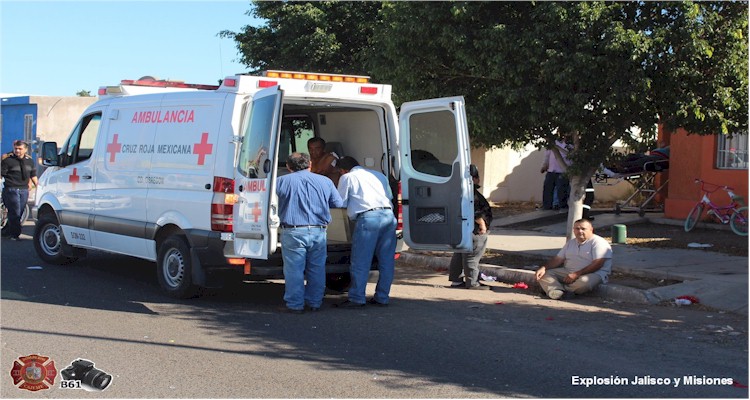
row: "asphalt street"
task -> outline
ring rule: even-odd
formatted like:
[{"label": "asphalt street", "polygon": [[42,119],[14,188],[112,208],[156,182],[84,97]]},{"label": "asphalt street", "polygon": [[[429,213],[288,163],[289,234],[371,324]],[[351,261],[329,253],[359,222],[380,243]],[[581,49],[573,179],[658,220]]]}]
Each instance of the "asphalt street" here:
[{"label": "asphalt street", "polygon": [[[574,302],[554,302],[527,291],[496,283],[491,291],[446,289],[446,274],[415,267],[399,267],[389,308],[369,306],[360,310],[341,310],[329,307],[343,296],[327,296],[322,311],[297,315],[282,313],[283,281],[247,283],[190,300],[175,300],[160,294],[154,264],[129,257],[95,252],[69,266],[45,265],[36,256],[31,241],[13,242],[2,240],[0,322],[2,338],[1,366],[6,372],[0,386],[1,398],[358,398],[635,397],[673,397],[748,398],[747,317],[735,314],[655,306],[630,306],[587,296]],[[17,388],[8,373],[18,358],[33,354],[51,357],[58,371],[80,358],[94,362],[96,367],[113,376],[111,385],[101,393],[59,388],[59,373],[50,389],[34,392]],[[706,378],[724,379],[721,384],[705,384]],[[685,376],[694,381],[685,385]]]}]

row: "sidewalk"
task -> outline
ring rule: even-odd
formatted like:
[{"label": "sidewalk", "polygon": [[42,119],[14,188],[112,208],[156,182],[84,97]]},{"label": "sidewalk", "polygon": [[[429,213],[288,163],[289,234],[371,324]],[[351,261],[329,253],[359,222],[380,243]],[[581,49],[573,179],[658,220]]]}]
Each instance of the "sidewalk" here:
[{"label": "sidewalk", "polygon": [[[748,315],[748,259],[695,249],[651,249],[613,243],[613,271],[649,278],[678,280],[682,283],[648,289],[642,289],[610,283],[597,288],[593,294],[600,297],[618,301],[643,304],[653,304],[685,295],[694,296],[704,305],[721,310]],[[487,248],[498,252],[550,257],[554,256],[565,243],[566,222],[558,223],[538,228],[532,231],[504,228],[511,224],[548,217],[555,211],[534,211],[493,221]],[[485,275],[494,276],[499,280],[510,283],[523,282],[536,285],[534,272],[519,266],[504,267],[486,264],[480,264],[481,270]],[[595,214],[595,231],[606,236],[613,224],[633,224],[645,220],[636,214],[611,214]],[[425,264],[437,269],[447,269],[448,263],[444,257],[429,257],[404,251],[401,258],[402,262]],[[660,214],[647,214],[645,218],[665,223]]]}]

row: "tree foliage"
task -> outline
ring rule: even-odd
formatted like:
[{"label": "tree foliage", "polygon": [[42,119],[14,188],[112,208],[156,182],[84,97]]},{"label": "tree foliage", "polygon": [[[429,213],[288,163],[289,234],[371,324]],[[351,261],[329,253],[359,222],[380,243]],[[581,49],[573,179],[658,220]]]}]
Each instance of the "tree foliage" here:
[{"label": "tree foliage", "polygon": [[618,140],[632,144],[643,135],[653,138],[658,121],[668,129],[682,127],[695,134],[734,134],[748,131],[748,9],[747,2],[466,2],[319,2],[254,2],[254,15],[268,21],[263,27],[245,27],[244,33],[222,33],[236,39],[245,63],[256,69],[277,68],[368,74],[378,81],[393,84],[395,102],[462,94],[466,99],[472,143],[476,146],[534,145],[548,148],[556,139],[564,137],[573,143],[571,177],[573,206],[580,205],[588,179],[611,152],[612,145]]},{"label": "tree foliage", "polygon": [[333,1],[311,2],[298,2],[254,1],[252,10],[246,14],[265,20],[265,24],[258,27],[248,25],[240,32],[222,31],[219,36],[233,38],[236,42],[241,55],[241,61],[255,72],[270,69],[277,69],[332,73],[367,74],[362,57],[364,51],[369,45],[379,14],[380,2],[343,2]]}]

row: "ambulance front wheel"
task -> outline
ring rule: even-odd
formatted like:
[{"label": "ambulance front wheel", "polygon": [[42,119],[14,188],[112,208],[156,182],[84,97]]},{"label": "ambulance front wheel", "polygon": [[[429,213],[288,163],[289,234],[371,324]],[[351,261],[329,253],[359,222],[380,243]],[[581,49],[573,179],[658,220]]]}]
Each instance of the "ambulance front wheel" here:
[{"label": "ambulance front wheel", "polygon": [[159,248],[157,262],[157,271],[159,284],[170,296],[178,298],[187,298],[192,297],[196,294],[197,286],[193,285],[192,278],[192,262],[190,254],[190,247],[183,236],[172,235],[162,242]]},{"label": "ambulance front wheel", "polygon": [[72,257],[65,255],[63,249],[67,246],[62,230],[54,213],[48,212],[40,215],[35,226],[33,239],[35,250],[41,259],[50,264],[63,265],[69,264],[77,260],[77,257]]}]

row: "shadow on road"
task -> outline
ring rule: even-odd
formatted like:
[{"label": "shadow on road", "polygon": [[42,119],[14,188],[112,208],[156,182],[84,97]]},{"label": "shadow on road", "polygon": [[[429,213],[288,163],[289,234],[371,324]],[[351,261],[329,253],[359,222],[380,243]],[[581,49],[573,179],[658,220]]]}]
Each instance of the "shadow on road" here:
[{"label": "shadow on road", "polygon": [[[193,321],[198,331],[213,338],[211,344],[170,343],[84,335],[79,332],[51,332],[19,326],[4,326],[3,330],[105,341],[194,350],[208,357],[217,353],[232,353],[312,363],[317,369],[363,371],[379,376],[383,386],[397,393],[416,377],[427,383],[458,385],[478,397],[611,397],[614,393],[636,397],[748,397],[748,389],[723,386],[670,387],[632,386],[622,393],[607,386],[584,388],[570,385],[571,376],[617,375],[631,379],[635,376],[729,376],[742,381],[747,375],[747,334],[718,346],[711,334],[692,321],[688,311],[674,315],[669,309],[647,312],[589,299],[581,300],[586,307],[570,307],[550,301],[529,301],[512,296],[531,296],[506,287],[480,295],[456,297],[452,290],[437,287],[435,277],[447,285],[441,274],[417,269],[399,270],[393,293],[393,303],[386,308],[368,306],[360,310],[338,310],[330,305],[343,299],[343,295],[327,296],[321,312],[292,315],[278,312],[283,303],[283,281],[251,282],[223,290],[211,291],[202,297],[188,300],[175,300],[160,294],[153,262],[97,252],[69,266],[51,266],[42,263],[35,254],[31,241],[10,242],[2,241],[2,299],[130,313],[147,314]],[[330,397],[350,397],[346,388],[331,387]],[[424,397],[446,397],[425,387]],[[512,295],[502,302],[491,296]],[[412,294],[416,290],[426,293],[422,299]],[[711,352],[711,358],[699,356]]]}]

